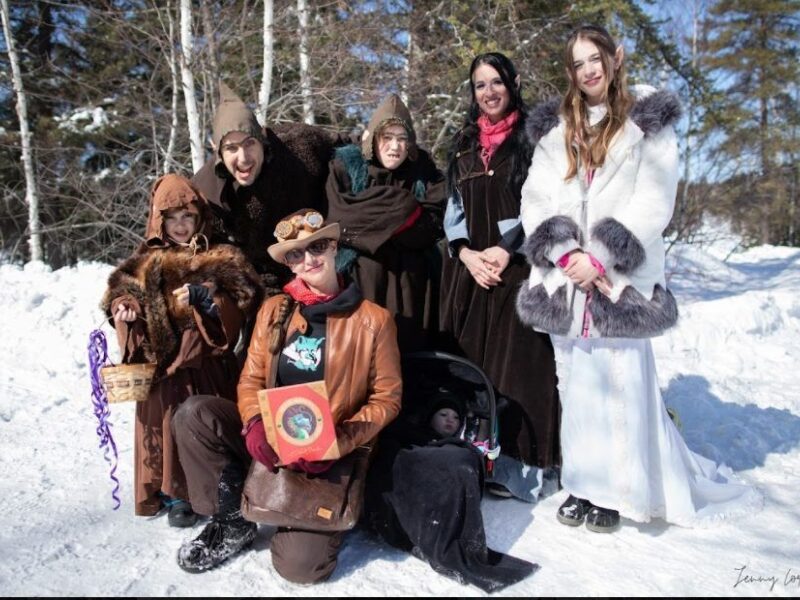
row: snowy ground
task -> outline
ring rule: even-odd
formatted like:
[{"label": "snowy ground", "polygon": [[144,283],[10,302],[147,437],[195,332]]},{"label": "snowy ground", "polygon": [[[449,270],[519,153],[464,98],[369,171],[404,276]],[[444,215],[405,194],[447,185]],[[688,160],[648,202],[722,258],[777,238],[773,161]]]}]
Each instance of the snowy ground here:
[{"label": "snowy ground", "polygon": [[[682,529],[658,521],[642,526],[628,522],[613,536],[559,526],[554,513],[564,497],[563,491],[533,506],[512,500],[485,499],[483,507],[489,546],[541,564],[540,572],[497,595],[682,595],[800,596],[800,312],[800,249],[761,247],[723,259],[727,252],[677,248],[671,253],[672,286],[682,307],[680,326],[655,342],[660,382],[667,404],[679,409],[686,441],[693,450],[729,464],[765,494],[765,510],[746,519],[700,530]],[[282,581],[270,566],[270,529],[261,527],[254,549],[207,575],[188,575],[174,563],[180,541],[199,532],[170,529],[164,517],[136,518],[132,515],[132,405],[112,405],[113,432],[120,451],[123,508],[112,512],[108,468],[98,447],[87,372],[86,344],[89,332],[102,321],[97,306],[110,266],[85,264],[52,272],[40,266],[0,266],[0,311],[3,335],[0,339],[0,504],[4,517],[0,535],[0,595],[246,596],[477,596],[483,593],[435,574],[425,563],[390,548],[363,531],[349,535],[332,581],[315,587],[298,587]]]}]

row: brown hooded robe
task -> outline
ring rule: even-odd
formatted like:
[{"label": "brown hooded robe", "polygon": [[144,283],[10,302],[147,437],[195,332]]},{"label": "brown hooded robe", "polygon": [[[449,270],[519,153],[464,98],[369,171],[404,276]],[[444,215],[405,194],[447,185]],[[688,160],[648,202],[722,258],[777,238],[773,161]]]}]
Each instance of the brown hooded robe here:
[{"label": "brown hooded robe", "polygon": [[[438,314],[438,287],[442,259],[435,243],[443,237],[442,222],[446,199],[444,177],[426,152],[416,147],[416,138],[409,111],[397,95],[393,94],[384,100],[372,115],[361,148],[355,145],[338,148],[331,162],[327,185],[328,220],[341,224],[339,267],[349,263],[348,271],[361,289],[364,297],[388,309],[396,320],[399,346],[402,352],[432,349]],[[409,156],[399,167],[393,170],[385,169],[374,154],[374,138],[387,124],[403,125],[409,135]]]},{"label": "brown hooded robe", "polygon": [[[113,315],[121,302],[136,311],[138,317],[133,323],[121,323],[116,327],[123,363],[157,362],[157,377],[146,401],[136,404],[134,459],[135,515],[154,515],[160,508],[159,491],[175,498],[187,499],[186,482],[170,427],[172,415],[179,404],[193,394],[212,394],[234,399],[239,367],[232,351],[244,318],[257,310],[262,294],[258,277],[241,252],[228,245],[213,245],[207,250],[201,241],[198,248],[175,245],[164,235],[162,211],[172,208],[185,208],[199,215],[198,231],[207,231],[208,213],[205,199],[188,181],[176,175],[168,175],[155,182],[145,243],[110,275],[101,306],[114,326]],[[211,283],[215,288],[213,296],[220,318],[211,317],[194,308],[178,306],[172,291],[186,284]]]}]

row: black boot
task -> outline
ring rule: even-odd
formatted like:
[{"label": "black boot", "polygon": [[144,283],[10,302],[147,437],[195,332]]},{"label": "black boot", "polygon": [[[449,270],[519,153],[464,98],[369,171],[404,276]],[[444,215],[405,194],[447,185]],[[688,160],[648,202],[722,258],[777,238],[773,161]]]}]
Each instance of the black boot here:
[{"label": "black boot", "polygon": [[196,523],[198,516],[192,509],[191,504],[184,500],[178,499],[170,499],[164,503],[168,510],[168,522],[171,527],[182,528],[191,527]]},{"label": "black boot", "polygon": [[586,517],[586,528],[594,532],[603,533],[611,533],[619,528],[620,520],[618,511],[594,506],[588,513]]},{"label": "black boot", "polygon": [[219,510],[199,535],[193,540],[184,543],[179,550],[177,559],[180,567],[186,571],[196,573],[212,569],[250,545],[255,540],[257,525],[244,519],[239,510],[243,485],[243,471],[241,465],[230,465],[223,471],[219,484]]},{"label": "black boot", "polygon": [[587,514],[593,507],[591,503],[587,500],[581,499],[570,495],[566,501],[560,506],[557,512],[557,518],[560,523],[570,526],[578,526],[582,524]]}]

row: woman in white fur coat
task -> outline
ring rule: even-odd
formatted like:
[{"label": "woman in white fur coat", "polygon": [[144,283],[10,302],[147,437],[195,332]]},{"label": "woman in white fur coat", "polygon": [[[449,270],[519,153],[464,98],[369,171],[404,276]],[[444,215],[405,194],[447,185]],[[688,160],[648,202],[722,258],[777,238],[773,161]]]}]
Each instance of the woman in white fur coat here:
[{"label": "woman in white fur coat", "polygon": [[522,321],[553,336],[562,408],[561,438],[563,462],[561,481],[569,496],[557,512],[558,521],[570,526],[585,524],[591,531],[610,532],[619,527],[620,515],[644,523],[655,517],[689,527],[752,510],[762,499],[753,488],[736,480],[730,470],[689,451],[667,414],[659,390],[650,339],[677,323],[677,305],[665,282],[663,232],[671,219],[678,180],[678,150],[673,124],[681,113],[676,95],[651,88],[637,89],[635,99],[627,90],[622,51],[602,27],[584,26],[572,33],[565,52],[569,88],[563,100],[540,104],[528,122],[528,133],[536,151],[522,192],[521,215],[526,236],[525,253],[532,266],[529,282],[518,294],[517,309]]}]

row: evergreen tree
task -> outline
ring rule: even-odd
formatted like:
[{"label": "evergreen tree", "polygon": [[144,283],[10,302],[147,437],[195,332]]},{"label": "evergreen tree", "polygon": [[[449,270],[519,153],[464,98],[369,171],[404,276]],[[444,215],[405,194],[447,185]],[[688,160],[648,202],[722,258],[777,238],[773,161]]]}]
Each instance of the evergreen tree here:
[{"label": "evergreen tree", "polygon": [[[710,57],[706,63],[723,87],[725,95],[716,119],[708,125],[721,137],[717,149],[727,160],[730,176],[739,175],[726,204],[737,212],[744,231],[762,243],[797,243],[794,221],[796,217],[797,193],[796,189],[798,144],[798,26],[800,22],[800,4],[795,0],[718,0],[710,10],[714,34],[709,43]],[[790,230],[795,232],[789,240]]]}]

